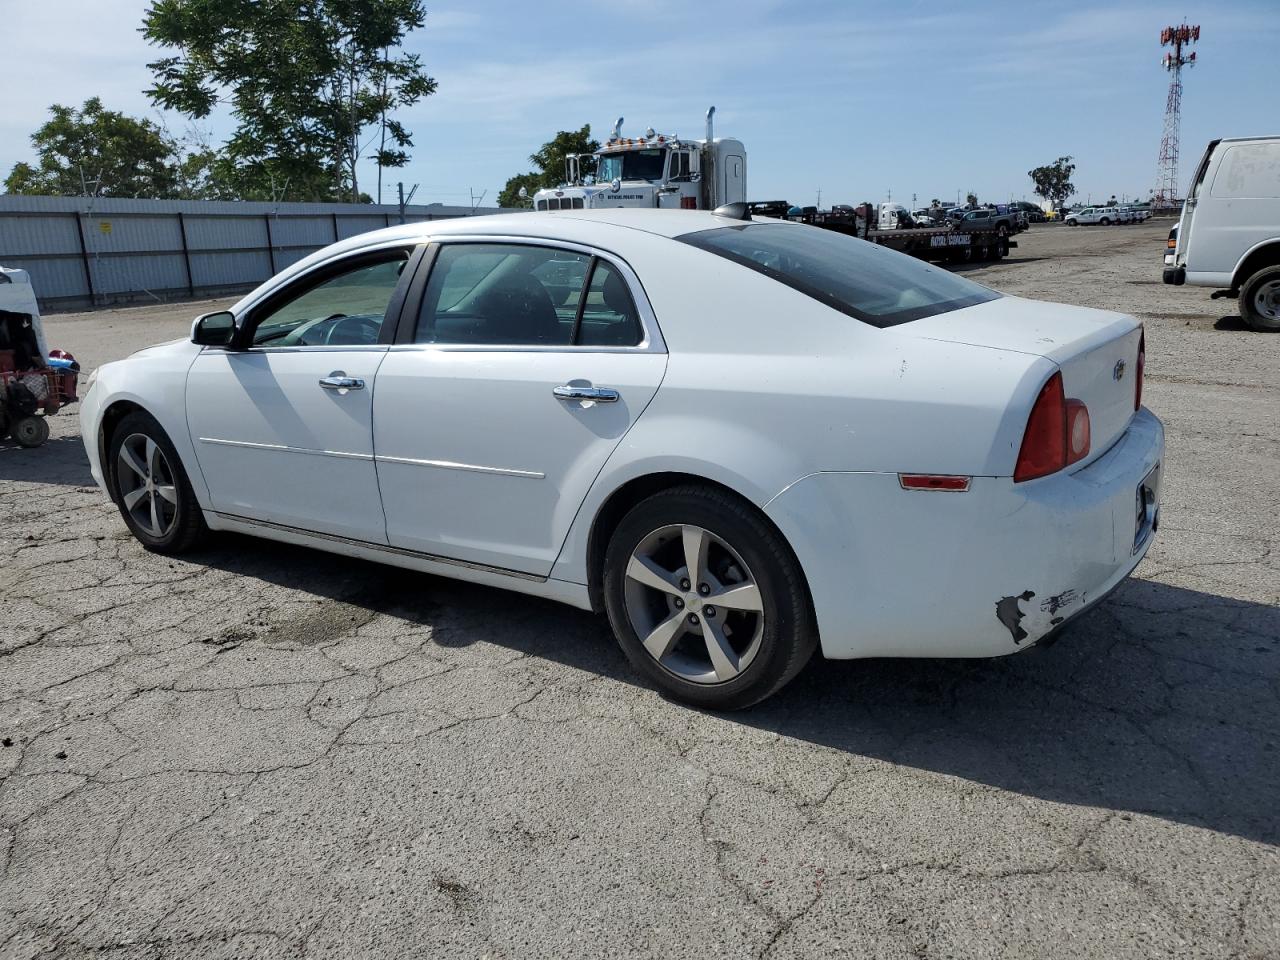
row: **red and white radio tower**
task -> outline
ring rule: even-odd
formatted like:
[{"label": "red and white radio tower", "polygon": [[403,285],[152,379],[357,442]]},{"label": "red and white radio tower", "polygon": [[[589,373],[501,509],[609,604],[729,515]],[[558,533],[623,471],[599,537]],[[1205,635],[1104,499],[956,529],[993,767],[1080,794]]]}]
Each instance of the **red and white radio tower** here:
[{"label": "red and white radio tower", "polygon": [[1200,36],[1200,26],[1184,24],[1164,28],[1160,35],[1161,46],[1172,48],[1161,60],[1161,64],[1171,75],[1158,163],[1157,178],[1152,200],[1155,206],[1172,205],[1180,198],[1178,170],[1180,135],[1180,117],[1182,88],[1181,71],[1184,66],[1194,66],[1196,59],[1196,52],[1184,53],[1184,47],[1198,41]]}]

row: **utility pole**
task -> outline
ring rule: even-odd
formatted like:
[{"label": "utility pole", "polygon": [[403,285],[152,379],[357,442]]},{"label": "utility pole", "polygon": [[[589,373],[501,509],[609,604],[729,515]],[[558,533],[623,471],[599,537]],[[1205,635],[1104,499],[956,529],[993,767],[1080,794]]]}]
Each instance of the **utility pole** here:
[{"label": "utility pole", "polygon": [[487,188],[477,197],[473,188],[469,188],[471,199],[471,215],[474,216],[479,205],[487,194]]},{"label": "utility pole", "polygon": [[413,185],[407,196],[405,194],[403,181],[397,183],[399,214],[399,223],[403,225],[405,222],[405,213],[406,207],[411,201],[418,188],[418,184]]},{"label": "utility pole", "polygon": [[821,210],[821,197],[822,191],[820,187],[817,190],[817,207]]}]

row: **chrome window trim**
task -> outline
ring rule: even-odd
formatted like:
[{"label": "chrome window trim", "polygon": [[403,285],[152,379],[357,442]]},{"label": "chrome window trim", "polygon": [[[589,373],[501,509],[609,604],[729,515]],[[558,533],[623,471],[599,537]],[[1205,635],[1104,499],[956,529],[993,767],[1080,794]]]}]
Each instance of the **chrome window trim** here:
[{"label": "chrome window trim", "polygon": [[389,348],[390,344],[365,344],[341,345],[318,344],[314,345],[264,346],[249,347],[243,350],[237,350],[219,346],[206,346],[202,348],[203,352],[221,353],[239,355],[249,355],[304,352],[311,353],[335,353],[366,352],[373,353],[386,352]]},{"label": "chrome window trim", "polygon": [[[643,338],[639,344],[628,346],[513,344],[424,344],[412,343],[392,345],[392,351],[405,351],[431,349],[476,352],[561,352],[584,353],[667,353],[667,348],[655,314],[637,274],[623,258],[611,251],[576,242],[549,237],[469,234],[463,235],[446,234],[429,238],[429,242],[442,246],[458,243],[505,244],[554,248],[577,254],[597,257],[617,269],[624,279],[641,320]],[[416,325],[417,318],[411,318]]]}]

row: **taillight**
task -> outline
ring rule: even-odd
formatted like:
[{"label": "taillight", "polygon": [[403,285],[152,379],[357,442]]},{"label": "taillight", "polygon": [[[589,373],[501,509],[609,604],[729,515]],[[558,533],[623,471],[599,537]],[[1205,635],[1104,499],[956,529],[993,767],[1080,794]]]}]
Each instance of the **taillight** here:
[{"label": "taillight", "polygon": [[1081,401],[1074,399],[1066,399],[1066,436],[1067,440],[1066,465],[1076,462],[1089,454],[1091,439],[1091,426],[1087,406]]},{"label": "taillight", "polygon": [[681,197],[681,209],[696,209],[697,205],[696,198],[692,197]]},{"label": "taillight", "polygon": [[1082,401],[1065,398],[1061,373],[1056,371],[1044,385],[1034,404],[1025,430],[1014,473],[1014,482],[1021,482],[1051,474],[1087,456],[1090,448],[1091,436],[1090,419],[1087,407]]},{"label": "taillight", "polygon": [[1137,365],[1135,381],[1135,396],[1134,407],[1135,411],[1140,410],[1142,402],[1142,396],[1145,366],[1145,328],[1143,328],[1140,339],[1137,361]]}]

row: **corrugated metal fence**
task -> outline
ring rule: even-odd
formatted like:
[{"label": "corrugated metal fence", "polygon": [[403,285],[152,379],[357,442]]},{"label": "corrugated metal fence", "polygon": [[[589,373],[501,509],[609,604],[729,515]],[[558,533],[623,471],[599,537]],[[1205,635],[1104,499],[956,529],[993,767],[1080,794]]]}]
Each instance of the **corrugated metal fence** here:
[{"label": "corrugated metal fence", "polygon": [[[0,195],[0,265],[28,270],[42,309],[66,309],[143,299],[158,300],[224,295],[249,289],[308,254],[336,240],[400,223],[400,211],[396,205],[139,200],[112,198],[43,197]],[[473,215],[471,207],[406,206],[405,222]],[[478,208],[476,215],[500,212],[495,208]]]}]

